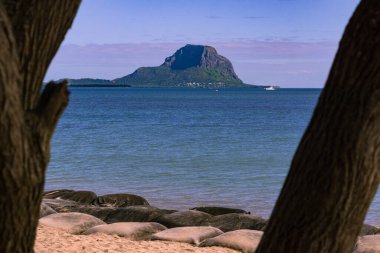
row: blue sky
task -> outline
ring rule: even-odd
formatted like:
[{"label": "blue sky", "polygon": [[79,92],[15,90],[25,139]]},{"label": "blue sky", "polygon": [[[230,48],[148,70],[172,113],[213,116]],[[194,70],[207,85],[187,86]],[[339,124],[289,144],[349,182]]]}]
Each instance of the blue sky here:
[{"label": "blue sky", "polygon": [[275,84],[285,87],[323,87],[342,33],[359,0],[190,0],[83,0],[79,11],[73,25],[49,69],[46,80],[57,79],[66,77],[71,78],[87,77],[112,79],[129,74],[139,67],[159,65],[178,48],[187,44],[206,44],[215,47],[219,53],[230,59],[234,66],[235,71],[244,82],[255,84]]}]

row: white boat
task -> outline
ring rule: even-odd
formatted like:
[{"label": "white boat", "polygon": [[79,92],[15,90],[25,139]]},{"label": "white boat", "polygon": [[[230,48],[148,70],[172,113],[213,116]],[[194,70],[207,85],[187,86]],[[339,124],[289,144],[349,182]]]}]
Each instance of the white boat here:
[{"label": "white boat", "polygon": [[263,88],[266,90],[270,90],[271,91],[276,89],[272,86],[270,86],[268,87]]}]

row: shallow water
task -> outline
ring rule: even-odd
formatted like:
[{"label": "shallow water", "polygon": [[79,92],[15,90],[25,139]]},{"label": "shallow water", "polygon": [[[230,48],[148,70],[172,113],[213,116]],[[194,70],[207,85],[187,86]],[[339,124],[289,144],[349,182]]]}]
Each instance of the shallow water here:
[{"label": "shallow water", "polygon": [[[264,217],[269,216],[282,185],[297,145],[309,120],[320,93],[320,89],[282,89],[274,91],[267,91],[260,89],[229,89],[216,91],[205,89],[145,89],[123,88],[72,88],[70,103],[57,128],[52,143],[51,160],[47,174],[46,189],[71,188],[78,190],[92,190],[99,194],[125,192],[137,194],[145,197],[153,205],[166,208],[182,209],[202,205],[219,205],[243,208]],[[380,206],[380,197],[378,193],[367,217],[367,223],[380,225],[380,215],[376,212]]]}]

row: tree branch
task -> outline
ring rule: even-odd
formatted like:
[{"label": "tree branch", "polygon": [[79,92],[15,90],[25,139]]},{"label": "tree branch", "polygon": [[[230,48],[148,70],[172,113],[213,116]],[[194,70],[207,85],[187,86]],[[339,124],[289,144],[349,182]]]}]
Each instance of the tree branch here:
[{"label": "tree branch", "polygon": [[67,82],[66,80],[60,83],[49,82],[46,86],[39,100],[36,111],[39,121],[39,128],[40,132],[43,135],[47,134],[47,141],[49,141],[52,134],[56,126],[61,115],[68,104],[69,100],[69,92],[67,88]]},{"label": "tree branch", "polygon": [[23,80],[20,81],[20,87],[22,90],[22,99],[25,110],[33,110],[37,103],[43,80],[49,65],[64,38],[67,31],[71,26],[74,18],[79,7],[80,0],[7,0],[1,0],[4,5],[12,24],[14,36],[17,42],[17,46],[20,63],[20,70],[23,74]]}]

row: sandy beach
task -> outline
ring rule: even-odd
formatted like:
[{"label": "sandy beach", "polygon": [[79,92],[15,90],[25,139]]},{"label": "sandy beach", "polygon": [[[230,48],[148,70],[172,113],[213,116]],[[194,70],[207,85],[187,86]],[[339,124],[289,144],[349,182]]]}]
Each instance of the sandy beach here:
[{"label": "sandy beach", "polygon": [[98,234],[86,235],[73,235],[58,229],[49,227],[43,225],[39,225],[37,233],[37,238],[35,246],[35,253],[77,253],[81,252],[92,253],[104,252],[111,253],[117,252],[134,253],[186,253],[190,252],[197,253],[237,253],[238,251],[226,248],[218,247],[206,247],[204,248],[196,247],[186,243],[159,241],[134,241],[115,235]]}]

